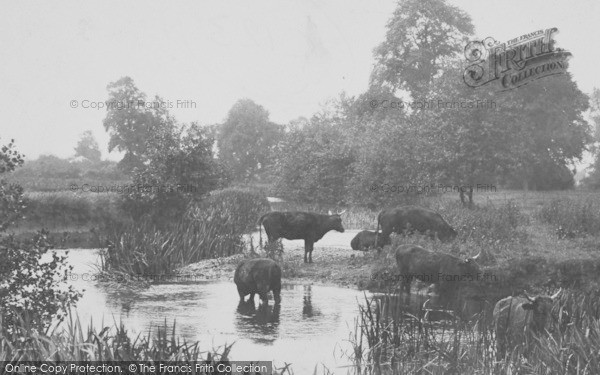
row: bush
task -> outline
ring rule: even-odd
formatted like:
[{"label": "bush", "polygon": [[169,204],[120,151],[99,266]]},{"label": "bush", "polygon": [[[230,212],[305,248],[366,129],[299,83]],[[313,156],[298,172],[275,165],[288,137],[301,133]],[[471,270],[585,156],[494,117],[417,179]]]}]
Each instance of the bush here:
[{"label": "bush", "polygon": [[34,193],[25,195],[24,203],[26,207],[23,212],[25,219],[24,227],[35,228],[43,227],[53,229],[91,227],[105,228],[111,223],[123,223],[129,220],[128,215],[120,207],[120,196],[116,194],[73,193],[65,192]]},{"label": "bush", "polygon": [[494,246],[503,243],[523,242],[527,238],[527,234],[521,229],[528,224],[528,218],[522,213],[520,207],[513,201],[511,200],[499,206],[489,203],[484,206],[478,206],[468,210],[464,209],[459,203],[444,206],[438,211],[453,227],[459,234],[459,239],[463,241],[472,240],[478,245]]},{"label": "bush", "polygon": [[49,245],[46,241],[46,232],[40,232],[34,239],[27,243],[18,242],[11,236],[0,237],[0,306],[2,329],[7,332],[18,337],[22,334],[21,329],[26,326],[28,331],[43,332],[56,318],[62,320],[69,307],[75,304],[80,295],[71,287],[64,284],[72,267],[66,265],[66,256],[59,256],[54,252],[51,259],[45,262],[41,261],[49,249]]},{"label": "bush", "polygon": [[572,237],[583,234],[595,235],[600,233],[600,204],[597,197],[585,197],[577,199],[567,198],[559,198],[543,204],[535,215],[543,222],[555,226],[559,237]]}]

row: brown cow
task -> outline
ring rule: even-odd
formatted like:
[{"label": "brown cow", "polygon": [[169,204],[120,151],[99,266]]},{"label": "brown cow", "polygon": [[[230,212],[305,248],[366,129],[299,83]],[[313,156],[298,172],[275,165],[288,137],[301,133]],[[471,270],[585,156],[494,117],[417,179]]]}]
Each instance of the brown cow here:
[{"label": "brown cow", "polygon": [[525,297],[518,296],[514,297],[510,296],[500,300],[496,304],[493,312],[494,326],[496,332],[497,352],[497,359],[501,359],[504,357],[507,347],[529,342],[531,333],[538,334],[542,334],[548,322],[554,300],[557,298],[561,291],[560,290],[552,296],[540,295],[532,297],[525,293]]}]

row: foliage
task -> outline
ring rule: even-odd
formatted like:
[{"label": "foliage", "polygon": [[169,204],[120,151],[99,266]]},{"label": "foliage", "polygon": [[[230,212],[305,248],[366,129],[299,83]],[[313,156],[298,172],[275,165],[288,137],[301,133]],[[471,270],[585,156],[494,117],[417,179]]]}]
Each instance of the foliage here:
[{"label": "foliage", "polygon": [[219,151],[219,159],[227,166],[238,181],[246,181],[255,179],[273,164],[274,148],[282,135],[282,127],[269,121],[269,113],[261,106],[248,99],[243,99],[234,104],[228,114],[226,121],[217,127],[217,143]]},{"label": "foliage", "polygon": [[536,215],[542,222],[550,224],[554,226],[559,237],[574,237],[582,235],[596,235],[600,233],[600,204],[595,196],[576,199],[570,198],[564,198],[554,199],[546,202],[537,210]]},{"label": "foliage", "polygon": [[123,224],[131,218],[120,208],[120,198],[117,193],[106,194],[59,192],[48,192],[46,193],[25,193],[24,202],[26,206],[23,212],[26,219],[23,226],[30,228],[41,227],[52,229],[67,229],[86,227],[106,228],[112,224]]},{"label": "foliage", "polygon": [[[359,306],[359,316],[350,340],[354,346],[353,357],[356,366],[351,373],[362,374],[396,373],[409,374],[420,374],[424,371],[430,374],[526,373],[530,374],[561,373],[594,373],[600,372],[600,363],[593,353],[600,349],[600,336],[598,292],[584,293],[564,290],[552,310],[553,319],[543,334],[528,345],[517,345],[499,362],[495,360],[495,337],[492,330],[490,310],[469,321],[464,321],[454,314],[433,308],[427,312],[423,306],[416,311],[410,310],[396,295],[388,294],[365,298],[365,303]],[[445,317],[445,321],[437,322],[425,318],[436,315]]]},{"label": "foliage", "polygon": [[205,259],[229,256],[243,251],[245,245],[243,235],[249,231],[254,230],[260,213],[265,212],[268,208],[267,198],[248,191],[229,189],[212,194],[204,201],[191,206],[180,221],[165,228],[158,228],[148,221],[141,221],[113,233],[111,240],[113,244],[106,253],[105,270],[113,272],[122,272],[135,275],[165,275],[178,267]]},{"label": "foliage", "polygon": [[9,180],[20,184],[29,191],[45,191],[68,190],[73,184],[80,186],[86,183],[92,186],[110,186],[116,184],[124,185],[129,179],[117,168],[117,163],[107,160],[103,161],[93,162],[87,159],[79,160],[72,160],[59,158],[51,155],[41,155],[37,159],[25,161],[21,168],[18,169],[8,175]]},{"label": "foliage", "polygon": [[208,352],[200,352],[199,343],[188,343],[175,335],[176,326],[174,323],[171,331],[166,322],[156,328],[156,332],[148,331],[147,335],[139,335],[134,338],[130,337],[126,327],[122,324],[115,323],[113,327],[106,326],[99,332],[90,324],[87,330],[83,328],[79,320],[69,316],[67,328],[61,330],[57,329],[47,334],[37,333],[25,327],[24,340],[15,345],[13,336],[0,335],[0,361],[14,361],[18,362],[55,360],[62,361],[101,361],[108,365],[122,365],[123,361],[141,361],[186,362],[207,361],[216,366],[217,362],[227,362],[232,345],[226,345]]},{"label": "foliage", "polygon": [[[50,247],[46,240],[47,232],[41,231],[32,240],[23,243],[18,241],[12,236],[6,236],[1,234],[7,227],[22,216],[22,189],[17,185],[6,185],[4,180],[0,180],[0,201],[2,205],[0,226],[0,328],[18,339],[22,338],[21,321],[25,321],[35,332],[41,332],[50,325],[55,318],[61,319],[68,308],[76,302],[79,296],[71,287],[65,288],[64,283],[70,268],[66,266],[65,257],[54,253],[49,261],[41,262]],[[22,163],[22,157],[14,148],[13,141],[0,149],[0,174],[12,171]]]},{"label": "foliage", "polygon": [[53,252],[49,261],[41,262],[42,259],[47,259],[47,254],[50,247],[45,238],[47,232],[41,231],[30,243],[21,243],[15,240],[13,236],[6,236],[0,237],[0,256],[2,260],[0,264],[0,302],[2,317],[2,329],[18,335],[23,319],[34,331],[42,333],[55,319],[62,320],[70,306],[75,304],[80,295],[72,286],[66,287],[65,284],[72,266],[66,266],[66,255],[60,256]]},{"label": "foliage", "polygon": [[308,203],[312,202],[335,203],[340,203],[344,201],[348,182],[350,175],[350,166],[353,161],[351,149],[344,141],[345,135],[340,114],[336,113],[336,108],[332,108],[314,116],[306,126],[291,129],[280,144],[277,151],[278,157],[275,169],[276,173],[275,190],[279,196],[301,202]]},{"label": "foliage", "polygon": [[155,132],[153,136],[146,145],[145,157],[143,166],[135,168],[133,174],[133,184],[135,188],[125,194],[124,209],[132,215],[135,221],[146,218],[152,221],[153,225],[165,226],[180,219],[189,205],[198,201],[210,191],[226,184],[228,178],[225,171],[219,163],[213,158],[212,149],[213,140],[207,137],[205,130],[193,122],[189,127],[183,127],[176,131],[172,128],[165,128]]},{"label": "foliage", "polygon": [[590,117],[592,124],[591,124],[594,128],[594,136],[595,146],[592,150],[596,153],[591,172],[584,180],[583,183],[586,186],[596,190],[600,189],[600,148],[598,147],[600,140],[600,89],[595,88],[590,96]]},{"label": "foliage", "polygon": [[0,205],[0,233],[20,219],[22,215],[23,203],[22,199],[23,195],[23,190],[20,185],[7,182],[4,178],[4,174],[11,172],[24,163],[23,156],[14,148],[14,139],[9,144],[5,145],[0,148],[0,177]]},{"label": "foliage", "polygon": [[101,161],[101,153],[98,144],[91,131],[87,129],[81,136],[75,149],[75,157],[81,156],[95,163]]},{"label": "foliage", "polygon": [[152,101],[148,101],[145,93],[141,92],[130,77],[124,77],[106,86],[110,94],[107,101],[110,105],[103,123],[105,130],[110,133],[109,152],[113,150],[125,152],[125,156],[119,164],[125,172],[130,172],[137,167],[142,167],[148,158],[147,153],[149,141],[158,133],[172,133],[175,128],[175,121],[169,113],[164,101],[158,95]]},{"label": "foliage", "polygon": [[407,0],[399,2],[392,18],[388,23],[385,41],[376,48],[374,52],[376,63],[371,77],[372,85],[390,88],[392,92],[401,89],[409,90],[414,100],[425,100],[430,89],[433,78],[439,71],[445,60],[452,58],[463,51],[467,41],[467,37],[473,33],[473,28],[470,17],[463,11],[456,7],[448,4],[445,0]]},{"label": "foliage", "polygon": [[265,195],[254,190],[242,188],[225,188],[227,189],[218,190],[211,192],[207,199],[200,203],[199,208],[194,211],[213,209],[218,211],[235,213],[228,218],[228,225],[232,225],[234,232],[240,232],[247,233],[255,230],[258,219],[263,214],[270,211],[270,205]]},{"label": "foliage", "polygon": [[588,97],[580,91],[570,74],[557,75],[534,81],[516,90],[511,90],[498,98],[498,105],[505,117],[505,123],[513,124],[514,133],[511,148],[513,155],[511,166],[510,177],[523,180],[523,188],[527,189],[530,183],[535,184],[542,190],[549,190],[552,186],[542,186],[543,181],[535,180],[541,173],[536,175],[535,169],[543,167],[549,172],[569,166],[574,159],[581,159],[583,152],[592,139],[589,126],[583,115],[588,108]]}]

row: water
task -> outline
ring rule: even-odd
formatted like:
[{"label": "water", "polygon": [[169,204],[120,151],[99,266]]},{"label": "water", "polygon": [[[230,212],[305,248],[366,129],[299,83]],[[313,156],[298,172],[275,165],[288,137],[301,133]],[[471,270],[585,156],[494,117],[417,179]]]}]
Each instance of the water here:
[{"label": "water", "polygon": [[172,326],[175,319],[177,335],[191,342],[200,341],[200,346],[204,350],[235,342],[229,358],[236,360],[275,360],[275,364],[292,363],[295,373],[312,373],[316,364],[322,363],[332,369],[350,363],[344,353],[350,354],[349,333],[354,330],[354,321],[358,311],[357,301],[364,301],[364,293],[343,288],[296,284],[283,282],[282,301],[279,309],[274,306],[272,299],[267,309],[256,309],[249,305],[238,306],[239,299],[234,282],[197,282],[158,284],[139,291],[118,291],[96,283],[93,276],[98,258],[97,250],[70,250],[69,261],[74,267],[72,282],[79,290],[86,289],[78,304],[77,311],[84,327],[92,320],[95,327],[108,326],[122,321],[131,335],[144,334],[150,329],[156,333],[156,326]]},{"label": "water", "polygon": [[[348,358],[352,351],[349,333],[354,332],[355,320],[358,314],[358,303],[364,302],[364,293],[350,289],[302,284],[284,281],[281,294],[282,300],[279,308],[274,307],[272,299],[267,309],[259,309],[252,305],[238,306],[239,298],[235,285],[232,281],[211,282],[191,282],[156,284],[141,290],[118,290],[95,282],[96,264],[100,263],[97,250],[70,250],[68,260],[74,267],[71,281],[78,290],[85,290],[77,306],[77,311],[84,328],[92,321],[97,330],[122,321],[132,337],[140,333],[156,332],[156,326],[172,328],[174,320],[177,335],[191,343],[199,341],[202,350],[210,350],[226,344],[234,343],[230,356],[232,360],[274,360],[277,367],[290,362],[296,374],[313,373],[315,365],[323,364],[332,370],[352,363]],[[313,255],[316,259],[331,248],[348,249],[348,256],[361,254],[349,249],[349,242],[357,231],[346,231],[346,233],[331,232],[320,242]],[[416,316],[422,315],[422,305],[429,297],[413,295],[410,299],[404,295],[393,298]],[[430,321],[448,319],[448,314],[432,312],[429,316]],[[283,241],[286,249],[302,247],[302,241]],[[470,305],[471,314],[480,310],[480,306]],[[429,301],[428,307],[435,307],[436,299]],[[260,299],[256,296],[256,307]]]}]

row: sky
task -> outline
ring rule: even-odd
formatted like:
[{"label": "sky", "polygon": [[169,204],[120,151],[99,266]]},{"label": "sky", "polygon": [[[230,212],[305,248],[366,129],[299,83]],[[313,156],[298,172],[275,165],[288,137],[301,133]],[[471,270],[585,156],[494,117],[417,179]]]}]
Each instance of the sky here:
[{"label": "sky", "polygon": [[[18,149],[30,159],[46,153],[69,158],[82,132],[90,129],[99,142],[103,157],[118,160],[119,154],[107,154],[108,135],[101,124],[107,110],[90,107],[108,99],[106,85],[124,76],[133,78],[137,86],[150,97],[158,95],[174,106],[169,110],[180,122],[219,123],[225,119],[228,111],[238,99],[249,98],[268,109],[272,121],[283,124],[301,116],[310,117],[329,99],[344,92],[355,96],[366,90],[373,65],[373,49],[384,40],[387,24],[396,6],[396,0],[271,0],[211,0],[166,2],[150,0],[142,2],[102,1],[3,1],[0,16],[0,146],[14,137]],[[556,37],[557,45],[573,53],[569,68],[582,91],[590,93],[595,86],[600,88],[599,53],[596,46],[600,40],[600,29],[596,26],[600,13],[600,2],[596,0],[561,1],[535,0],[521,1],[447,0],[471,15],[479,39],[491,36],[502,42],[541,29],[556,27],[560,30]]]}]

